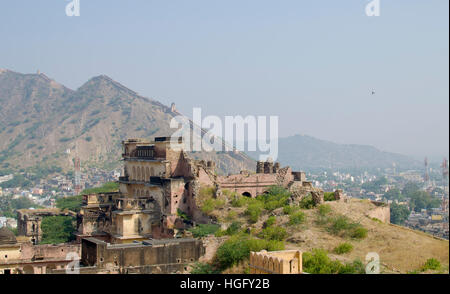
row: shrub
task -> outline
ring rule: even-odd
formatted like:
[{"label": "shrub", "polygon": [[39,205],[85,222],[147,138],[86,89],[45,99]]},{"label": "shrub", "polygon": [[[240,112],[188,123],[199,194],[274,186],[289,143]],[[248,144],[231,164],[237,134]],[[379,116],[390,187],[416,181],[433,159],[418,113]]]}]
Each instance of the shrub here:
[{"label": "shrub", "polygon": [[367,236],[368,232],[366,228],[364,228],[361,224],[353,222],[345,216],[338,216],[328,220],[331,222],[331,223],[328,229],[332,234],[337,235],[343,237],[348,237],[356,239],[363,239]]},{"label": "shrub", "polygon": [[290,215],[289,220],[289,224],[292,225],[298,225],[304,223],[304,222],[306,218],[305,214],[303,212],[299,211],[300,212],[296,212]]},{"label": "shrub", "polygon": [[247,202],[247,197],[240,196],[238,195],[234,195],[232,198],[231,205],[234,207],[241,207],[245,205],[248,201]]},{"label": "shrub", "polygon": [[210,199],[206,199],[201,206],[202,213],[209,214],[214,210],[220,208],[222,208],[225,204],[225,200],[220,199],[208,198]]},{"label": "shrub", "polygon": [[258,220],[262,212],[263,206],[263,204],[258,201],[256,201],[254,202],[249,204],[245,213],[248,216],[251,223],[256,223]]},{"label": "shrub", "polygon": [[198,262],[194,264],[192,269],[190,273],[193,274],[220,274],[220,270],[216,269],[213,265],[206,263],[202,263]]},{"label": "shrub", "polygon": [[297,211],[299,208],[298,206],[294,206],[288,205],[283,207],[283,213],[288,215],[293,213]]},{"label": "shrub", "polygon": [[437,270],[441,269],[441,264],[438,260],[434,258],[429,258],[422,267],[421,269],[422,271],[431,270]]},{"label": "shrub", "polygon": [[288,200],[290,196],[290,195],[289,191],[282,187],[278,186],[271,186],[265,193],[257,197],[257,200],[262,201],[264,204],[264,208],[267,210],[271,211],[284,206],[288,204]]},{"label": "shrub", "polygon": [[214,224],[198,224],[198,225],[188,230],[194,234],[192,235],[196,238],[199,238],[208,236],[209,235],[214,234],[220,229],[220,225]]},{"label": "shrub", "polygon": [[352,227],[352,225],[348,218],[344,216],[338,216],[331,220],[331,225],[329,228],[330,232],[333,234],[338,235],[342,232],[348,230]]},{"label": "shrub", "polygon": [[190,219],[190,217],[184,212],[179,209],[177,209],[177,216],[181,218],[183,220],[189,221]]},{"label": "shrub", "polygon": [[267,228],[268,227],[269,227],[275,224],[276,222],[276,217],[274,216],[270,216],[265,223]]},{"label": "shrub", "polygon": [[364,264],[360,261],[356,259],[353,263],[342,264],[338,261],[334,261],[330,260],[326,251],[321,249],[314,249],[311,253],[307,252],[303,253],[303,271],[312,274],[361,274],[365,272]]},{"label": "shrub", "polygon": [[216,252],[215,261],[219,269],[225,269],[237,264],[242,261],[248,258],[251,251],[258,252],[262,250],[274,251],[275,250],[283,250],[284,246],[283,242],[277,241],[270,241],[253,238],[246,235],[235,235],[226,241],[218,248]]},{"label": "shrub", "polygon": [[259,235],[262,238],[268,240],[282,241],[283,240],[288,236],[287,231],[282,227],[273,226],[263,229]]},{"label": "shrub", "polygon": [[300,201],[299,206],[304,209],[310,209],[314,207],[315,206],[313,201],[312,196],[310,193],[309,195],[305,197]]},{"label": "shrub", "polygon": [[324,204],[320,205],[318,210],[320,215],[323,216],[324,216],[328,215],[331,211],[331,206],[327,204]]},{"label": "shrub", "polygon": [[233,211],[230,211],[226,217],[226,219],[229,223],[230,222],[234,221],[237,217],[237,212]]},{"label": "shrub", "polygon": [[242,224],[239,222],[236,221],[232,223],[226,230],[227,235],[232,235],[238,233],[241,228]]},{"label": "shrub", "polygon": [[353,245],[349,243],[341,243],[341,244],[337,246],[334,250],[335,253],[338,254],[344,254],[352,251],[353,249]]},{"label": "shrub", "polygon": [[325,192],[324,195],[324,201],[335,201],[335,199],[334,192]]},{"label": "shrub", "polygon": [[357,239],[363,239],[367,237],[368,231],[366,228],[360,227],[356,227],[351,234],[351,237]]}]

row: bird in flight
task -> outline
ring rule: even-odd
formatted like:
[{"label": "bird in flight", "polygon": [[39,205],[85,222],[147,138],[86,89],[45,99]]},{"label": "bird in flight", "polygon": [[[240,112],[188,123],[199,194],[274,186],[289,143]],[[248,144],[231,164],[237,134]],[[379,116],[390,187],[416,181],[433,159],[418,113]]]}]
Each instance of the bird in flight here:
[{"label": "bird in flight", "polygon": [[374,89],[373,91],[372,89],[371,94],[374,95],[375,93]]}]

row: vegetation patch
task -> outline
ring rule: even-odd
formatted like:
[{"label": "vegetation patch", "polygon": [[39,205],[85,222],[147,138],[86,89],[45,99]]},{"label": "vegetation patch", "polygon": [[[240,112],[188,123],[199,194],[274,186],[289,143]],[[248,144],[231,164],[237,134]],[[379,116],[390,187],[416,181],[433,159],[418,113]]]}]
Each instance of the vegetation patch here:
[{"label": "vegetation patch", "polygon": [[213,235],[218,231],[220,230],[220,225],[214,224],[198,224],[198,225],[188,230],[194,234],[192,235],[196,238],[199,238],[208,236],[209,235]]},{"label": "vegetation patch", "polygon": [[304,209],[311,209],[316,206],[315,205],[311,194],[309,194],[301,200],[299,204],[300,207]]},{"label": "vegetation patch", "polygon": [[192,269],[190,272],[190,274],[220,274],[220,270],[219,270],[212,265],[207,263],[202,263],[198,262],[194,264]]},{"label": "vegetation patch", "polygon": [[118,192],[119,190],[119,184],[115,182],[109,182],[107,183],[106,183],[100,187],[86,189],[82,191],[80,195],[84,195],[95,194],[105,193]]},{"label": "vegetation patch", "polygon": [[74,196],[56,199],[56,207],[62,210],[63,210],[67,209],[75,212],[79,212],[81,208],[82,204],[83,197],[81,195],[75,196]]},{"label": "vegetation patch", "polygon": [[266,240],[268,240],[283,241],[286,237],[287,239],[288,234],[285,228],[277,226],[269,226],[262,230],[258,236]]},{"label": "vegetation patch", "polygon": [[297,225],[301,224],[305,222],[306,218],[305,214],[301,211],[299,211],[294,213],[289,216],[289,225]]},{"label": "vegetation patch", "polygon": [[434,258],[431,258],[427,260],[423,266],[422,265],[421,271],[434,270],[440,270],[441,268],[441,264],[438,260]]},{"label": "vegetation patch", "polygon": [[338,261],[332,261],[328,256],[327,251],[320,249],[315,249],[311,252],[307,252],[303,253],[303,271],[307,273],[314,274],[365,274],[365,269],[364,264],[359,260],[355,260],[351,263],[341,263]]},{"label": "vegetation patch", "polygon": [[284,243],[280,241],[259,239],[243,234],[233,236],[222,244],[218,249],[216,253],[215,260],[216,267],[222,271],[239,263],[244,260],[249,258],[251,251],[258,252],[262,250],[273,251],[284,250]]},{"label": "vegetation patch", "polygon": [[57,244],[69,242],[75,239],[73,234],[76,229],[74,223],[74,219],[69,216],[47,216],[42,219],[41,227],[42,231],[42,239],[41,244]]},{"label": "vegetation patch", "polygon": [[346,243],[342,243],[335,248],[334,251],[335,253],[340,255],[343,254],[351,252],[353,249],[353,245],[349,243],[345,242]]}]

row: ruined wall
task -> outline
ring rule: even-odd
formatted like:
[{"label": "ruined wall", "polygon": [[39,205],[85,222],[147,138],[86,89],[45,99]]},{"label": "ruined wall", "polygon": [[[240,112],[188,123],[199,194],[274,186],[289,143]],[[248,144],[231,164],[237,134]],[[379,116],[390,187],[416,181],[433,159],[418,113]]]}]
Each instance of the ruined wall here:
[{"label": "ruined wall", "polygon": [[250,274],[302,274],[302,252],[295,250],[290,250],[270,252],[264,250],[260,252],[250,252]]},{"label": "ruined wall", "polygon": [[371,210],[367,213],[367,216],[371,218],[375,218],[385,223],[390,223],[390,205],[382,202],[374,202],[373,200],[372,204],[374,204],[375,208]]},{"label": "ruined wall", "polygon": [[[292,171],[289,167],[285,168],[279,169],[277,173],[258,173],[254,174],[246,173],[242,173],[237,175],[221,176],[217,178],[218,183],[222,189],[226,189],[239,194],[254,197],[264,193],[267,189],[269,187],[273,185],[280,185],[286,187],[293,179]],[[270,169],[274,166],[269,165]]]},{"label": "ruined wall", "polygon": [[200,240],[190,239],[181,239],[148,245],[137,244],[115,245],[111,245],[91,238],[83,240],[82,253],[82,264],[89,266],[96,266],[98,271],[110,268],[116,268],[117,272],[128,273],[167,273],[182,272],[187,270],[187,266],[195,262],[204,254],[205,250]]}]

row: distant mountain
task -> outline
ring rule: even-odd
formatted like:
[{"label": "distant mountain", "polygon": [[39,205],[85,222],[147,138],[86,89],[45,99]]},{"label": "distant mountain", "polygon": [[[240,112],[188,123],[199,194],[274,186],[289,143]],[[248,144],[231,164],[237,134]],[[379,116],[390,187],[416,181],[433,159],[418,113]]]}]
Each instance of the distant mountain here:
[{"label": "distant mountain", "polygon": [[[313,137],[305,135],[297,135],[279,139],[278,161],[283,165],[289,165],[297,170],[309,171],[328,170],[370,170],[392,168],[395,162],[396,170],[404,170],[408,169],[421,168],[421,162],[407,156],[388,152],[381,151],[372,146],[349,144],[339,144],[328,141],[317,139]],[[258,153],[252,152],[248,152],[252,157],[257,158]]]},{"label": "distant mountain", "polygon": [[[121,141],[127,138],[143,138],[152,139],[157,136],[169,136],[175,131],[168,126],[172,117],[179,114],[171,112],[170,108],[155,100],[143,97],[108,77],[103,75],[92,78],[77,90],[72,90],[54,81],[42,73],[34,74],[22,74],[0,68],[0,169],[24,169],[35,166],[43,167],[50,166],[58,166],[67,171],[73,169],[73,158],[79,155],[83,166],[95,166],[110,169],[120,167]],[[194,158],[216,160],[218,169],[223,173],[236,172],[242,169],[254,168],[254,162],[242,153],[196,153]]]}]

